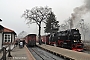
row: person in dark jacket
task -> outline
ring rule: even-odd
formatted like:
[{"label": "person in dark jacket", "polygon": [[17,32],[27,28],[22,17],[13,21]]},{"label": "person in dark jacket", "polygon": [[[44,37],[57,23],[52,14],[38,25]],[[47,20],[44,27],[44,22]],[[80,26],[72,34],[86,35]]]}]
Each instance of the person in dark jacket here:
[{"label": "person in dark jacket", "polygon": [[18,43],[17,39],[15,43],[15,44],[17,48]]},{"label": "person in dark jacket", "polygon": [[23,48],[25,44],[25,40],[23,40]]},{"label": "person in dark jacket", "polygon": [[24,46],[22,39],[19,43],[19,48],[23,48],[23,44]]}]

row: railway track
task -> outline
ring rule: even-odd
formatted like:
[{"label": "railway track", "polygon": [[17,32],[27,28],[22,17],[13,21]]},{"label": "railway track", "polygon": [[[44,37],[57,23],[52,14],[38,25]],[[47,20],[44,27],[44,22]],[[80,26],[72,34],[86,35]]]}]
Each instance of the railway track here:
[{"label": "railway track", "polygon": [[36,60],[65,60],[60,57],[48,52],[41,49],[37,47],[28,47],[28,48]]}]

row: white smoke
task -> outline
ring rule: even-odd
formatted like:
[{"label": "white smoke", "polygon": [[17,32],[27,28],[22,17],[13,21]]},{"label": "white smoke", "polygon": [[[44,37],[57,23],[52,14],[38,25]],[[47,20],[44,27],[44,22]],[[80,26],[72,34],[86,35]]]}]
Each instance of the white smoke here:
[{"label": "white smoke", "polygon": [[[71,28],[75,27],[76,25],[78,25],[79,22],[80,22],[80,21],[83,18],[83,16],[85,16],[86,13],[90,12],[90,0],[84,0],[84,4],[78,7],[77,7],[73,10],[73,13],[71,14],[70,20],[71,20],[70,26],[71,25]],[[83,37],[84,34],[83,33],[87,34],[85,36],[87,39],[86,40],[90,40],[90,36],[89,35],[90,35],[89,31],[87,33],[83,31],[81,31],[82,38],[84,40],[84,37]],[[90,30],[89,26],[88,29],[86,27],[84,28],[83,29],[85,29],[86,28],[86,30]],[[84,19],[84,24],[85,24],[85,19]],[[81,29],[82,30],[82,29]]]},{"label": "white smoke", "polygon": [[[75,25],[82,17],[84,15],[88,12],[90,12],[90,0],[84,0],[84,4],[81,6],[77,7],[74,9],[72,15],[71,13],[71,18],[70,19],[72,20],[72,24],[71,22],[73,28]],[[73,24],[73,22],[74,22],[74,23]]]}]

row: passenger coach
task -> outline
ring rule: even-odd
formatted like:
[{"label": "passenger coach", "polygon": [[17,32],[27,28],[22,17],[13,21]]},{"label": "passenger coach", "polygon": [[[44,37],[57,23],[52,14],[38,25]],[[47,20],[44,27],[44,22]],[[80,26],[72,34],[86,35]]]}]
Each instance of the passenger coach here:
[{"label": "passenger coach", "polygon": [[28,34],[25,38],[26,45],[29,46],[36,46],[36,34]]}]

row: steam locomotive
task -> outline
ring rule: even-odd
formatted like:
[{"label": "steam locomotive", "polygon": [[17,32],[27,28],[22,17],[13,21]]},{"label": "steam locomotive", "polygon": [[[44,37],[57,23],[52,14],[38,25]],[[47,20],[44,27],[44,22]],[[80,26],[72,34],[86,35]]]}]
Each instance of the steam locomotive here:
[{"label": "steam locomotive", "polygon": [[[50,45],[55,45],[59,47],[62,47],[62,48],[67,48],[67,49],[75,50],[75,51],[83,51],[83,46],[85,45],[83,43],[81,39],[81,34],[80,34],[78,29],[69,29],[64,31],[59,31],[60,32],[52,33],[52,34],[46,36],[46,38],[45,38],[45,36],[44,37],[42,36],[42,42]],[[45,40],[45,39],[47,39]],[[48,37],[47,37],[48,36]]]}]

